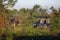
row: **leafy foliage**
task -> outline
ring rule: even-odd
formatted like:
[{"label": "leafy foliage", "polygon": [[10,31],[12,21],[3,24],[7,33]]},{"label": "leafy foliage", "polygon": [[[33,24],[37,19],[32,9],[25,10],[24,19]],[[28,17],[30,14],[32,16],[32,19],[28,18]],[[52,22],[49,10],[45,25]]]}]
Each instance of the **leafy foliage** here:
[{"label": "leafy foliage", "polygon": [[[12,5],[15,4],[16,1],[13,0],[9,0],[9,2],[7,3],[7,4],[4,5],[4,4],[2,4],[2,2],[0,1],[0,5],[1,7],[0,7],[0,27],[2,25],[2,26],[5,26],[7,24],[7,26],[5,27],[4,31],[2,31],[6,33],[6,36],[7,36],[7,40],[12,40],[14,34],[18,36],[38,36],[38,35],[41,36],[42,35],[43,36],[43,35],[53,35],[54,36],[54,35],[58,35],[58,33],[60,33],[60,9],[57,10],[52,7],[50,8],[52,9],[52,12],[50,14],[47,13],[47,9],[43,9],[40,5],[34,5],[34,7],[32,9],[29,9],[28,8],[26,9],[26,8],[21,8],[22,9],[16,10],[16,9],[13,9],[13,10],[7,9],[5,7],[8,4],[8,7],[11,7],[10,5]],[[48,28],[46,26],[41,29],[40,27],[37,27],[37,28],[32,27],[34,26],[34,24],[38,20],[42,18],[35,18],[34,16],[50,16],[50,18],[51,19],[50,22],[51,22],[51,29]],[[19,26],[15,26],[15,29],[14,26],[11,26],[10,22],[12,17],[14,17],[14,16],[19,16],[20,17],[21,24],[19,24]],[[4,2],[8,0],[4,0]],[[12,3],[14,3],[12,4]],[[9,4],[8,3],[9,3]],[[11,39],[10,39],[11,38]]]}]

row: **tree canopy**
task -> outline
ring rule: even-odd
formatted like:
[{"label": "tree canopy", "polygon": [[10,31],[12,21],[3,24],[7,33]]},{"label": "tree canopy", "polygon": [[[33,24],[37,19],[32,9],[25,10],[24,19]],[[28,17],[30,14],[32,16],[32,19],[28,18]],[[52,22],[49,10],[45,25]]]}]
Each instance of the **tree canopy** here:
[{"label": "tree canopy", "polygon": [[7,8],[12,7],[14,6],[17,1],[18,0],[0,0],[0,15],[1,19],[0,20],[2,20],[2,22],[0,22],[1,23],[0,26],[2,26],[6,24],[8,24],[7,21],[7,13],[6,15],[7,11],[6,13]]}]

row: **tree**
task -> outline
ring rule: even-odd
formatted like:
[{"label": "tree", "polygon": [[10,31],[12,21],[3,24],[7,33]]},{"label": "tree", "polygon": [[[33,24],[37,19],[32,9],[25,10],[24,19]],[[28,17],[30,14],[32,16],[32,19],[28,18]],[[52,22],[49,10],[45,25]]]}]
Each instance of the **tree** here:
[{"label": "tree", "polygon": [[33,10],[38,10],[36,9],[40,8],[40,5],[34,5]]},{"label": "tree", "polygon": [[40,5],[36,5],[38,4],[34,5],[30,12],[31,17],[34,11],[35,13],[39,7],[40,9]]},{"label": "tree", "polygon": [[12,7],[14,6],[17,1],[18,0],[0,0],[0,15],[1,19],[0,20],[2,20],[1,25],[0,23],[0,27],[6,26],[7,23],[8,25],[7,20],[7,16],[6,12],[7,8]]},{"label": "tree", "polygon": [[59,31],[60,27],[60,19],[59,15],[60,15],[59,11],[58,11],[53,7],[49,8],[52,9],[51,16],[50,15],[51,19],[51,26],[54,28],[58,29]]},{"label": "tree", "polygon": [[40,16],[48,16],[47,9],[40,8],[38,12]]},{"label": "tree", "polygon": [[31,15],[38,16],[47,16],[48,14],[47,13],[47,9],[43,9],[40,5],[34,5],[33,9],[31,11]]}]

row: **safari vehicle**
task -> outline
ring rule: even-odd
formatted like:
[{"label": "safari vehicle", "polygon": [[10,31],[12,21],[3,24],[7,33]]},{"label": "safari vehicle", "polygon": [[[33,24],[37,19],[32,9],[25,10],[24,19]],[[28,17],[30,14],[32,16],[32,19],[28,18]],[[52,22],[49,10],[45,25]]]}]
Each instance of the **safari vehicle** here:
[{"label": "safari vehicle", "polygon": [[36,18],[40,18],[40,20],[39,20],[34,23],[34,27],[36,27],[40,26],[41,27],[46,26],[50,26],[50,17],[48,16],[35,16]]}]

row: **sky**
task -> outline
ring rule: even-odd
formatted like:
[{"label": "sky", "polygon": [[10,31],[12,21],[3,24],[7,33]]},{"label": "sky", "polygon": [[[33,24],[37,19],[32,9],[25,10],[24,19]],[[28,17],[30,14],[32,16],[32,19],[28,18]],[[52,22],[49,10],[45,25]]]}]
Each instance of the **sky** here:
[{"label": "sky", "polygon": [[41,5],[41,7],[48,9],[49,8],[52,6],[54,6],[54,8],[59,8],[60,6],[60,0],[18,0],[14,7],[12,8],[16,9],[27,8],[34,8],[32,7],[36,4]]}]

